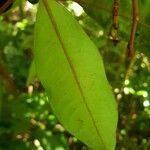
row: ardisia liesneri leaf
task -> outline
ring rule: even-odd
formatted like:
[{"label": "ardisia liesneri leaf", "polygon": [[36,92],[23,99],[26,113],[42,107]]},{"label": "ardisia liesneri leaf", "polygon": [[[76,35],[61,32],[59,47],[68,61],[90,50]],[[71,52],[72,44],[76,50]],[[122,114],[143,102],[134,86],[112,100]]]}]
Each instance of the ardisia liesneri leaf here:
[{"label": "ardisia liesneri leaf", "polygon": [[49,100],[52,108],[57,117],[68,131],[90,147],[95,150],[114,150],[115,146],[116,138],[115,138],[117,122],[117,112],[116,103],[113,94],[107,81],[103,65],[102,59],[96,47],[86,34],[84,32],[78,23],[63,6],[52,0],[40,0],[37,17],[35,32],[35,49],[34,53],[36,70],[39,77],[49,97]]}]

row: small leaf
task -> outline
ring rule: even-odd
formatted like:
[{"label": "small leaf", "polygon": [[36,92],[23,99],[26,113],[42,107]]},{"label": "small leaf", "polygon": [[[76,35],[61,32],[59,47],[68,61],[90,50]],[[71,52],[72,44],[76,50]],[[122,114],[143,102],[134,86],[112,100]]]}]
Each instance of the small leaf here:
[{"label": "small leaf", "polygon": [[60,121],[70,133],[77,137],[80,140],[95,150],[113,150],[115,147],[115,139],[117,120],[117,114],[116,103],[113,95],[107,80],[104,69],[102,59],[96,47],[86,34],[83,31],[78,23],[70,14],[64,7],[52,0],[41,0],[39,4],[35,32],[35,64],[38,75],[46,91],[49,96],[51,106],[54,112],[57,116]]}]

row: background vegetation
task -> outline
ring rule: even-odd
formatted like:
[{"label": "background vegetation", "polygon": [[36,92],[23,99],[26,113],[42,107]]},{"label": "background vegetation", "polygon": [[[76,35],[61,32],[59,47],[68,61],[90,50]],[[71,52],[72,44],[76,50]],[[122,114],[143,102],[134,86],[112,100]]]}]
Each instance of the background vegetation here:
[{"label": "background vegetation", "polygon": [[[48,102],[48,98],[44,90],[36,76],[29,76],[33,70],[32,71],[33,49],[33,35],[37,5],[33,5],[27,1],[23,0],[17,0],[14,4],[10,11],[0,16],[0,150],[72,150],[87,149],[84,145],[74,137],[71,136],[57,120],[55,116],[52,112]],[[126,68],[126,48],[130,33],[132,12],[132,8],[131,1],[120,1],[120,7],[119,30],[118,40],[114,41],[110,34],[112,25],[112,15],[113,1],[107,0],[92,0],[76,0],[85,9],[83,10],[76,2],[62,0],[61,3],[74,15],[88,35],[98,48],[103,58],[108,79],[113,89],[118,104],[119,116],[117,135],[117,143],[116,150],[150,150],[150,64],[149,60],[150,54],[150,44],[149,40],[150,36],[150,15],[149,11],[150,1],[146,0],[139,0],[140,16],[140,20],[138,23],[138,29],[136,33],[136,39],[135,44],[136,54],[130,66]],[[65,110],[65,105],[63,106]]]}]

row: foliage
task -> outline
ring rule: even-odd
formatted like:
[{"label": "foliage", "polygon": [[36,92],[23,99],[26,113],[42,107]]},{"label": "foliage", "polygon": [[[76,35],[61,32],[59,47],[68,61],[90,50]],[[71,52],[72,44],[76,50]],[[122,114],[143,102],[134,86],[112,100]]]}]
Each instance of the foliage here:
[{"label": "foliage", "polygon": [[[35,72],[30,68],[33,58],[33,32],[35,23],[36,5],[30,5],[29,2],[17,0],[11,10],[0,17],[0,90],[0,149],[3,150],[21,150],[19,149],[46,150],[73,150],[86,149],[83,143],[82,143],[74,137],[70,135],[58,121],[51,111],[47,96],[43,88],[36,77],[32,75],[28,78],[29,72]],[[149,49],[150,47],[148,39],[150,34],[150,17],[149,10],[150,2],[146,0],[139,1],[140,11],[140,22],[139,22],[135,45],[136,51],[136,56],[128,68],[125,67],[126,57],[126,46],[130,35],[131,19],[131,5],[130,1],[120,1],[120,8],[119,31],[119,41],[116,45],[110,37],[112,10],[112,1],[106,0],[102,1],[94,0],[76,0],[84,8],[84,12],[80,15],[76,12],[75,5],[72,1],[65,2],[64,0],[60,2],[70,10],[91,39],[96,45],[103,57],[107,77],[112,87],[118,103],[119,117],[117,136],[117,143],[116,150],[121,150],[125,149],[134,150],[150,150],[150,102],[149,97],[150,91],[149,84],[150,80],[149,75],[150,70],[149,55],[150,57]],[[63,104],[61,109],[65,109],[65,103],[63,107]],[[27,86],[27,81],[31,83]]]}]

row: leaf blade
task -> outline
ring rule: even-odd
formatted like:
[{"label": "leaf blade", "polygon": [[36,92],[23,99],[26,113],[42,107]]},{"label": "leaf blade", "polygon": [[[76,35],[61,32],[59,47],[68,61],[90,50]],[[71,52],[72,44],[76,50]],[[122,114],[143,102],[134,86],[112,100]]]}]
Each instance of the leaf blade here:
[{"label": "leaf blade", "polygon": [[[113,136],[115,136],[115,131],[117,119],[117,112],[114,110],[116,106],[113,96],[109,88],[105,74],[102,61],[96,48],[86,35],[81,29],[77,23],[62,6],[53,1],[42,0],[40,4],[39,11],[37,17],[35,49],[35,56],[38,67],[41,66],[38,72],[40,78],[47,92],[51,94],[51,104],[55,112],[59,119],[69,131],[73,134],[78,138],[87,144],[95,149],[113,149],[115,145],[115,140]],[[108,134],[105,128],[105,132],[102,131],[106,125],[111,123],[104,118],[108,116],[113,123],[113,133],[110,134],[113,138],[108,141]],[[107,99],[109,102],[109,98],[112,99],[111,106],[111,113],[106,113],[109,111],[108,106],[106,108],[105,104],[110,104],[99,100],[100,99]],[[94,136],[94,138],[87,137],[90,130]],[[108,97],[102,92],[100,92],[101,88],[109,95]],[[62,109],[62,104],[67,103],[65,110]],[[45,56],[40,52],[39,47],[43,49]],[[44,29],[40,28],[40,26],[44,21]],[[47,36],[43,35],[45,28],[47,31]],[[111,119],[110,114],[114,114],[114,119]],[[51,45],[44,46],[47,42]],[[98,106],[103,106],[101,111]],[[44,58],[48,62],[43,63]],[[100,83],[100,77],[104,81]],[[94,99],[94,103],[90,100]],[[48,75],[47,72],[52,72]],[[59,68],[55,68],[56,65]],[[74,101],[69,101],[72,99]],[[72,117],[69,116],[70,113]],[[105,123],[100,123],[102,121]],[[70,122],[67,120],[70,119]],[[49,56],[51,59],[50,61]]]}]

